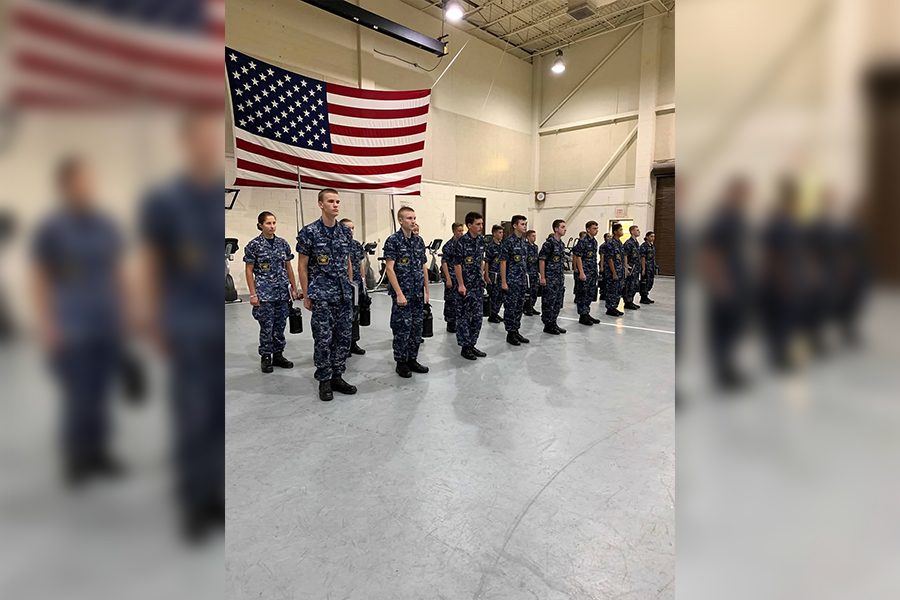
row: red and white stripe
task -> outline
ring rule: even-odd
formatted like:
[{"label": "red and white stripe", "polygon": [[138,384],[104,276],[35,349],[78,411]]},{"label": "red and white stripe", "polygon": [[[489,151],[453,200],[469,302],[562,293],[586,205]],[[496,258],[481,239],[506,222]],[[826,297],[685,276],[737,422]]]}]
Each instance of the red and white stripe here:
[{"label": "red and white stripe", "polygon": [[426,126],[431,90],[395,91],[364,90],[333,84],[326,84],[332,152],[322,152],[275,141],[256,135],[235,125],[236,186],[294,188],[298,186],[298,176],[303,187],[320,188],[330,187],[341,191],[388,194],[420,194]]},{"label": "red and white stripe", "polygon": [[222,43],[224,36],[224,0],[207,0],[209,15],[209,31],[202,35],[190,35],[128,23],[64,4],[17,0],[10,7],[9,16],[11,77],[10,82],[10,100],[15,106],[30,107],[91,108],[140,102],[182,106],[223,106],[224,87],[222,83],[223,64]]}]

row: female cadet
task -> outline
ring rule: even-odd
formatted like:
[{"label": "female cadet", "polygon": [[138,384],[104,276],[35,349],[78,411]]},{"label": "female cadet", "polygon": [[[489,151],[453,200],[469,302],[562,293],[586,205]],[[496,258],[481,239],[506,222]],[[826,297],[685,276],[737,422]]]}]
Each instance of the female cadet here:
[{"label": "female cadet", "polygon": [[262,233],[246,245],[244,257],[246,281],[249,289],[253,317],[260,323],[259,350],[261,357],[261,369],[263,373],[271,373],[274,366],[291,369],[294,363],[284,358],[285,337],[284,333],[291,301],[298,298],[296,283],[290,261],[294,258],[289,245],[285,240],[276,236],[276,219],[273,213],[264,210],[258,216],[257,227]]}]

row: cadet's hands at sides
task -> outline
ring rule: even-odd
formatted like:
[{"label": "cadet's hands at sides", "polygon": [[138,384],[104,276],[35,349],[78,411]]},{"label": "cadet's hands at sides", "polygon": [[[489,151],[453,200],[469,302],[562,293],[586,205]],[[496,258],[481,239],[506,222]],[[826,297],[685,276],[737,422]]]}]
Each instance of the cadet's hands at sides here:
[{"label": "cadet's hands at sides", "polygon": [[461,281],[460,284],[458,288],[458,292],[461,296],[465,296],[467,294],[467,290],[465,286]]},{"label": "cadet's hands at sides", "polygon": [[544,286],[546,286],[546,281],[545,276],[541,275],[539,277],[539,285]]},{"label": "cadet's hands at sides", "polygon": [[508,284],[504,282],[504,283],[501,284],[501,289],[505,291],[508,291]]},{"label": "cadet's hands at sides", "polygon": [[404,294],[402,292],[397,295],[396,300],[397,305],[402,307],[407,305],[407,299],[406,299]]},{"label": "cadet's hands at sides", "polygon": [[582,281],[586,281],[586,274],[582,272],[581,274],[580,272],[579,279]]},{"label": "cadet's hands at sides", "polygon": [[312,303],[311,299],[307,296],[303,298],[303,304],[306,309],[310,311],[312,311]]},{"label": "cadet's hands at sides", "polygon": [[445,285],[447,289],[450,289],[452,286],[452,281],[448,279],[448,280],[445,281]]},{"label": "cadet's hands at sides", "polygon": [[250,298],[250,302],[252,306],[259,306],[260,302],[258,296],[255,294],[251,294]]}]

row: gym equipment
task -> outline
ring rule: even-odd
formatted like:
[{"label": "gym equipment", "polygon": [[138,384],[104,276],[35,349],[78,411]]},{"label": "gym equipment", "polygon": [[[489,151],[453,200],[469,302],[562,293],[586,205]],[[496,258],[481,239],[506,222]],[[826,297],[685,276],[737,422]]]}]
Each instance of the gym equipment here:
[{"label": "gym equipment", "polygon": [[437,253],[440,248],[443,241],[442,239],[434,239],[430,245],[426,248],[431,256],[431,263],[428,268],[428,283],[436,283],[441,281],[441,277],[440,266],[437,260]]},{"label": "gym equipment", "polygon": [[376,277],[372,268],[369,256],[375,254],[375,249],[377,246],[379,241],[366,243],[363,245],[364,251],[364,256],[366,263],[365,271],[363,280],[367,290],[373,290],[376,286]]},{"label": "gym equipment", "polygon": [[233,278],[230,273],[229,265],[229,261],[234,260],[234,255],[239,248],[238,242],[238,238],[225,238],[225,303],[234,303],[243,301],[238,296]]}]

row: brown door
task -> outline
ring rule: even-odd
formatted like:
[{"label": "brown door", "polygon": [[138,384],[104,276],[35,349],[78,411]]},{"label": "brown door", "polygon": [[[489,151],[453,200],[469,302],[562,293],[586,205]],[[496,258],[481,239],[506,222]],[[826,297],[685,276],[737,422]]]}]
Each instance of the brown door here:
[{"label": "brown door", "polygon": [[455,217],[455,221],[459,223],[465,224],[465,215],[470,212],[477,212],[484,216],[485,212],[485,198],[464,196],[456,195]]},{"label": "brown door", "polygon": [[654,224],[653,230],[656,235],[656,259],[661,275],[675,276],[675,179],[674,174],[656,177],[656,200]]}]

